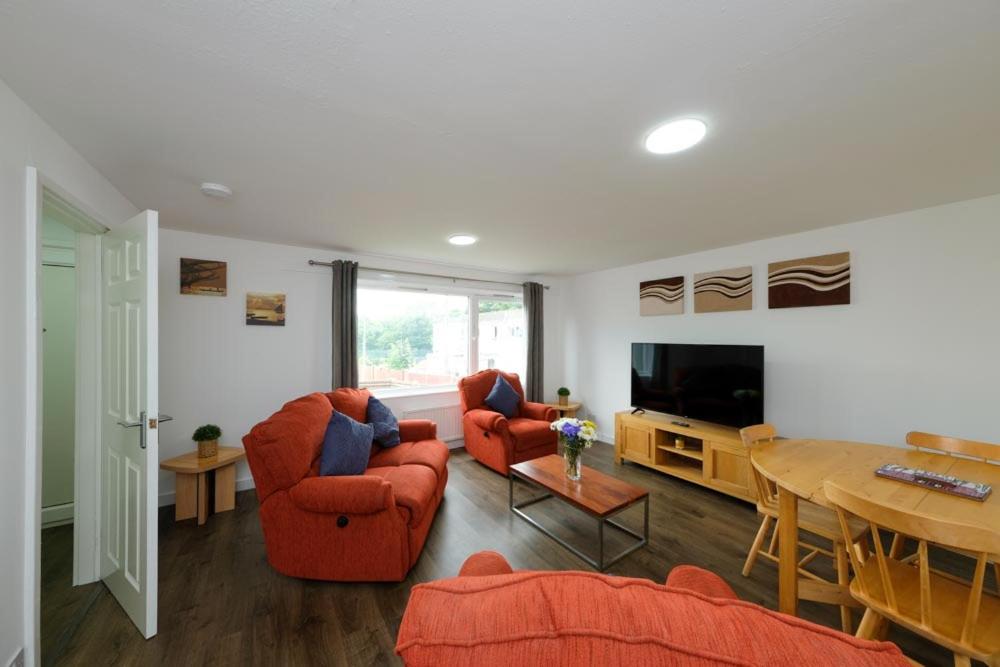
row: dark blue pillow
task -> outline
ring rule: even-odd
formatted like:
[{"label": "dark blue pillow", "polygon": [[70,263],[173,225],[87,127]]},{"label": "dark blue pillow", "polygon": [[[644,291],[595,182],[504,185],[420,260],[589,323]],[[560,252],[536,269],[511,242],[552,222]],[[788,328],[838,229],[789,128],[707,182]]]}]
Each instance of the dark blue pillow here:
[{"label": "dark blue pillow", "polygon": [[360,423],[341,413],[334,411],[327,426],[320,461],[320,475],[327,476],[359,475],[364,473],[367,467],[370,455],[374,429],[371,425]]},{"label": "dark blue pillow", "polygon": [[390,448],[400,444],[400,435],[398,421],[389,408],[374,396],[370,396],[368,400],[366,418],[367,423],[374,427],[374,441],[383,447]]},{"label": "dark blue pillow", "polygon": [[491,391],[484,401],[491,409],[502,414],[507,418],[511,418],[518,415],[521,398],[520,396],[510,383],[505,380],[502,375],[498,373],[496,381]]}]

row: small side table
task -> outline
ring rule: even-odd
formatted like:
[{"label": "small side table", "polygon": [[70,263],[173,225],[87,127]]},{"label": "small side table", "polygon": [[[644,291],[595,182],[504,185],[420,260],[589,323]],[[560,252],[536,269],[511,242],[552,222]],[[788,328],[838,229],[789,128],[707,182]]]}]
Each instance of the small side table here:
[{"label": "small side table", "polygon": [[575,418],[578,410],[579,410],[582,404],[579,402],[570,402],[564,405],[560,404],[557,402],[550,402],[544,404],[550,407],[554,408],[559,412],[561,417]]},{"label": "small side table", "polygon": [[236,447],[219,446],[217,456],[200,459],[195,451],[160,462],[160,469],[176,472],[175,522],[197,517],[197,525],[202,525],[206,522],[208,513],[208,477],[210,473],[214,478],[214,513],[233,510],[235,506],[236,463],[246,458],[244,450]]}]

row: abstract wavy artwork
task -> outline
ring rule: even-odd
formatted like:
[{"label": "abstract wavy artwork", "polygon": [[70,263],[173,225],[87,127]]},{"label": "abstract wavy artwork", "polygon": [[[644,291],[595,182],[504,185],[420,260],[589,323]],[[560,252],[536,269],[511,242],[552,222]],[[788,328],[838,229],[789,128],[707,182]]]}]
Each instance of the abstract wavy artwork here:
[{"label": "abstract wavy artwork", "polygon": [[718,312],[752,310],[753,267],[747,267],[695,274],[694,279],[694,304],[696,313]]},{"label": "abstract wavy artwork", "polygon": [[684,313],[684,276],[640,282],[639,294],[640,300],[640,316],[654,316],[680,314]]},{"label": "abstract wavy artwork", "polygon": [[818,306],[845,305],[851,303],[851,269],[849,252],[832,254],[773,263],[768,266],[768,296],[770,309]]}]

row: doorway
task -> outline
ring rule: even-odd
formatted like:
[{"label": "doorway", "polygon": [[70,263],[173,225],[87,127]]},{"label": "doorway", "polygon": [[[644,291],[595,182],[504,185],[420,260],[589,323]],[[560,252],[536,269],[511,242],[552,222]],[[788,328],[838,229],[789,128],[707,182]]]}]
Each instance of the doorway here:
[{"label": "doorway", "polygon": [[97,433],[93,428],[99,390],[95,354],[99,339],[99,311],[92,306],[98,302],[99,276],[99,238],[107,229],[74,207],[53,191],[43,187],[40,210],[38,288],[41,337],[39,345],[41,389],[39,407],[41,432],[40,443],[40,606],[58,613],[44,615],[39,625],[42,664],[48,664],[71,633],[73,623],[78,623],[96,598],[100,584],[85,585],[98,580],[98,492],[99,462],[95,455]]},{"label": "doorway", "polygon": [[25,200],[27,316],[24,323],[27,374],[24,387],[29,418],[25,442],[25,546],[24,575],[25,665],[34,666],[40,661],[40,634],[44,416],[43,303],[43,227],[46,214],[76,232],[75,260],[76,304],[73,438],[72,581],[74,586],[100,581],[98,590],[108,591],[146,639],[156,633],[158,469],[158,214],[149,209],[108,229],[72,197],[33,167],[27,166]]}]

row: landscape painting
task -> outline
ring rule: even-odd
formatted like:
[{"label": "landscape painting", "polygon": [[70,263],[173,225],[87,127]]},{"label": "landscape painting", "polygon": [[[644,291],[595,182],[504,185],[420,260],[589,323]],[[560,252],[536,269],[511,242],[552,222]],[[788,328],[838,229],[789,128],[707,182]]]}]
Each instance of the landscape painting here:
[{"label": "landscape painting", "polygon": [[639,282],[640,316],[654,316],[680,314],[684,313],[684,276]]},{"label": "landscape painting", "polygon": [[768,296],[770,309],[818,306],[846,305],[851,303],[851,268],[849,251],[832,254],[773,263],[768,266]]},{"label": "landscape painting", "polygon": [[753,276],[752,267],[748,266],[739,268],[696,274],[694,278],[695,313],[721,312],[751,310],[753,303],[752,298]]},{"label": "landscape painting", "polygon": [[246,298],[246,324],[261,326],[285,326],[285,293],[263,293],[249,292]]},{"label": "landscape painting", "polygon": [[227,263],[222,261],[180,258],[180,294],[192,295],[227,296]]}]

